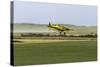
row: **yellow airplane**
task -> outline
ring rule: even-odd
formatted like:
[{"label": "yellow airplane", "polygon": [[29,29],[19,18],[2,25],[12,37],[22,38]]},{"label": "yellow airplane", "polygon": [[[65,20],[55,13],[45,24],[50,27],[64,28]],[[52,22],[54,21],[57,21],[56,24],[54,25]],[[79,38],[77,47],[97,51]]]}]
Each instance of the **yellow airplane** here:
[{"label": "yellow airplane", "polygon": [[66,30],[67,32],[71,30],[72,30],[72,29],[64,27],[63,25],[58,25],[60,24],[52,25],[49,21],[49,26],[48,24],[49,29],[51,29],[55,31],[56,30],[60,32],[60,36],[63,32],[63,35],[66,35]]}]

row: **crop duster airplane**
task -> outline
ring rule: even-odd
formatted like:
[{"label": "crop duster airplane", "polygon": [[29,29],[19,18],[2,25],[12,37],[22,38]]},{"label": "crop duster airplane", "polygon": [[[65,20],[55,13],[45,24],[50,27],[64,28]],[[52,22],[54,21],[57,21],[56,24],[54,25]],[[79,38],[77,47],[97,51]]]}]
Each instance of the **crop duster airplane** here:
[{"label": "crop duster airplane", "polygon": [[58,24],[54,25],[49,22],[49,23],[48,27],[53,30],[55,31],[56,30],[60,32],[60,34],[61,36],[63,32],[63,35],[66,35],[66,32],[71,31],[69,30],[73,30],[72,29],[62,26],[64,25],[60,25]]}]

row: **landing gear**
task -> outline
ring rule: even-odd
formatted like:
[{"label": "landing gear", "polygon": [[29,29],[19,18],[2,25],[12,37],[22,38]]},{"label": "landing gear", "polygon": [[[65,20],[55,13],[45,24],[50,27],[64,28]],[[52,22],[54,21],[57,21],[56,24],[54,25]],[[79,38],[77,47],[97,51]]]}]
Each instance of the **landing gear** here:
[{"label": "landing gear", "polygon": [[[65,36],[66,34],[66,32],[60,32],[60,36]],[[63,33],[63,34],[62,35],[62,33]]]},{"label": "landing gear", "polygon": [[66,34],[66,32],[64,32],[64,37]]},{"label": "landing gear", "polygon": [[62,32],[60,32],[60,37],[62,34]]}]

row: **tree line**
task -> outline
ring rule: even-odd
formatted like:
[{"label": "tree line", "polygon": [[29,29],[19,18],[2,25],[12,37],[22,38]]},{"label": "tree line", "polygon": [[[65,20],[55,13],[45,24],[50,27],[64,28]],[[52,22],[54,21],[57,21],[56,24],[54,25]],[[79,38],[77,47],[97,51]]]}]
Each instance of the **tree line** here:
[{"label": "tree line", "polygon": [[75,36],[77,35],[72,34],[74,35],[52,35],[49,33],[46,34],[42,33],[21,33],[21,37],[42,37],[42,36],[46,37],[44,36],[49,37],[55,37],[53,36],[58,37],[56,36],[60,37],[58,36],[71,37],[97,37],[97,34],[88,34],[80,35],[82,34]]}]

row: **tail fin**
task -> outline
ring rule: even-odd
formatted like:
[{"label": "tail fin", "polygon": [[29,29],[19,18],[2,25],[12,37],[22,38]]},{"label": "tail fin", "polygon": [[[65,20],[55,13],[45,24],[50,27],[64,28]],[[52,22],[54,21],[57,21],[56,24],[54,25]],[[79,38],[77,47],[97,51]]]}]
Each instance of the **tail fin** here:
[{"label": "tail fin", "polygon": [[51,26],[52,25],[49,21],[49,26]]}]

